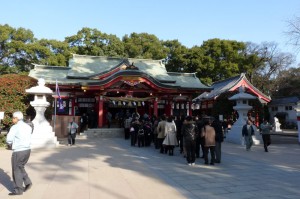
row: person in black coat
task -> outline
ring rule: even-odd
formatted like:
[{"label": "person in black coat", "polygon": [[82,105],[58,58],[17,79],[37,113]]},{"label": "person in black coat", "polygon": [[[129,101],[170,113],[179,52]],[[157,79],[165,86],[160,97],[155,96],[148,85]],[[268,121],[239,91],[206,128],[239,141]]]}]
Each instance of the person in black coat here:
[{"label": "person in black coat", "polygon": [[252,121],[249,119],[248,119],[246,124],[243,126],[242,131],[242,135],[245,141],[246,149],[248,151],[250,151],[253,144],[252,134],[253,136],[254,134],[254,129],[252,125]]},{"label": "person in black coat", "polygon": [[88,122],[88,115],[87,117],[86,113],[83,113],[83,114],[80,119],[80,132],[84,132],[86,129]]},{"label": "person in black coat", "polygon": [[185,144],[186,152],[186,157],[188,165],[190,165],[190,166],[195,164],[196,138],[198,135],[199,131],[197,126],[194,121],[193,121],[191,116],[187,116],[186,119],[186,120],[183,124],[182,128],[182,132]]}]

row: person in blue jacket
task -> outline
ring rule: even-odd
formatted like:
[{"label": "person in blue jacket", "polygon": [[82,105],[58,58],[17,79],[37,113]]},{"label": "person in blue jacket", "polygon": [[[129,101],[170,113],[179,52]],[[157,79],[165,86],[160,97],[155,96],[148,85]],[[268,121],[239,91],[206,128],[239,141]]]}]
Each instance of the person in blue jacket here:
[{"label": "person in blue jacket", "polygon": [[[32,183],[25,169],[25,166],[28,161],[30,156],[31,150],[30,146],[31,142],[32,127],[23,121],[23,116],[22,112],[18,111],[13,113],[13,117],[12,120],[14,125],[10,129],[6,139],[7,144],[11,145],[11,148],[13,151],[11,159],[12,167],[12,175],[14,184],[14,188],[13,192],[9,193],[9,195],[21,195],[32,187]],[[22,187],[24,183],[25,187]]]}]

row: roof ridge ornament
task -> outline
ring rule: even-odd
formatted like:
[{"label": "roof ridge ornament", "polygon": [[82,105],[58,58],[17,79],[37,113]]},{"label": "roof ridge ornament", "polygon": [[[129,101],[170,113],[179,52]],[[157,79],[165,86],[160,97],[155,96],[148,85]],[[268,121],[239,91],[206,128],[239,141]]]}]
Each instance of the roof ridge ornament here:
[{"label": "roof ridge ornament", "polygon": [[[139,70],[139,68],[133,64],[135,63],[133,62],[132,61],[131,65],[127,65],[126,63],[127,67],[126,66],[125,70]],[[129,61],[128,60],[128,62],[129,62]]]}]

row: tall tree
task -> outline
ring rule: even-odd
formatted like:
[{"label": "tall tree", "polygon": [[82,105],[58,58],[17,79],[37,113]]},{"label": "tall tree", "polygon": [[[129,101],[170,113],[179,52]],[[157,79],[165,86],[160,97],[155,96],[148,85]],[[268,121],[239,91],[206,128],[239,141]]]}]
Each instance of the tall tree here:
[{"label": "tall tree", "polygon": [[32,49],[28,46],[31,44],[36,41],[32,32],[32,31],[22,28],[15,29],[6,24],[7,25],[0,25],[0,65],[5,66],[13,67],[17,67],[19,69],[15,71],[28,71],[31,67],[32,55],[30,54],[31,50]]},{"label": "tall tree", "polygon": [[168,53],[168,49],[163,45],[163,42],[158,39],[155,35],[146,33],[139,33],[141,34],[136,33],[132,33],[129,35],[125,35],[122,40],[124,44],[125,48],[125,52],[128,57],[135,58],[153,59],[155,60],[164,59],[166,58]]},{"label": "tall tree", "polygon": [[236,75],[240,73],[239,67],[241,64],[241,60],[243,60],[242,52],[246,47],[245,43],[236,41],[230,40],[210,39],[212,40],[205,41],[200,47],[203,53],[202,57],[200,58],[201,62],[201,73],[199,74],[199,78],[205,78],[207,83],[213,82],[225,79]]},{"label": "tall tree", "polygon": [[168,41],[164,41],[163,44],[167,49],[168,47],[168,52],[169,52],[166,59],[166,67],[167,71],[172,72],[183,72],[184,68],[187,64],[188,60],[185,56],[186,56],[188,49],[177,40],[166,40]]},{"label": "tall tree", "polygon": [[248,71],[247,74],[251,82],[258,88],[265,93],[269,93],[270,90],[273,90],[273,85],[271,82],[272,79],[276,78],[280,71],[284,70],[291,65],[294,61],[294,57],[289,53],[285,53],[281,52],[278,48],[278,44],[271,42],[265,42],[259,45],[251,43],[247,43],[247,53],[245,56],[244,64],[244,68],[246,67]]},{"label": "tall tree", "polygon": [[277,78],[272,80],[273,86],[271,92],[272,92],[271,95],[275,97],[290,96],[299,96],[300,98],[300,69],[299,67],[297,68],[290,68],[286,70],[280,71],[277,77]]},{"label": "tall tree", "polygon": [[105,56],[109,56],[120,57],[124,56],[124,47],[122,42],[117,36],[104,33],[96,29],[87,28],[83,28],[79,31],[78,31],[76,35],[70,36],[65,38],[65,42],[69,43],[70,51],[73,53],[84,55]]},{"label": "tall tree", "polygon": [[288,43],[294,46],[297,51],[299,52],[300,50],[300,17],[297,16],[287,21],[288,30],[284,33],[288,36]]},{"label": "tall tree", "polygon": [[69,48],[68,43],[55,40],[40,39],[36,43],[32,45],[32,51],[34,51],[35,56],[35,60],[32,60],[36,63],[45,65],[60,66],[67,66],[68,64],[69,59],[71,55]]}]

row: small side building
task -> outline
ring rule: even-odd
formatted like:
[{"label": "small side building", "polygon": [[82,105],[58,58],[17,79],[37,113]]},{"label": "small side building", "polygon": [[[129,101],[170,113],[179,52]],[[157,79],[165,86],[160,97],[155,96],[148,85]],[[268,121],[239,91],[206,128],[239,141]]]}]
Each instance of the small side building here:
[{"label": "small side building", "polygon": [[269,110],[271,118],[277,117],[282,126],[281,127],[281,128],[294,129],[297,127],[297,117],[295,109],[297,105],[298,102],[300,102],[300,98],[296,96],[291,96],[293,97],[288,97],[273,99],[272,100],[268,105]]},{"label": "small side building", "polygon": [[[255,118],[257,126],[261,119],[263,118],[259,118],[259,113],[263,111],[255,104],[261,104],[265,105],[271,101],[270,97],[266,95],[254,86],[247,78],[245,73],[220,81],[214,82],[211,87],[214,89],[211,91],[205,92],[193,99],[194,104],[193,105],[195,114],[213,115],[213,111],[217,110],[220,111],[224,110],[225,112],[231,109],[233,112],[228,115],[221,115],[225,117],[223,118],[231,120],[233,116],[237,114],[237,113],[233,111],[232,107],[234,106],[233,102],[229,102],[228,98],[238,93],[238,90],[241,86],[245,88],[245,92],[254,96],[259,100],[249,102],[253,108],[251,111],[251,116]],[[217,106],[218,102],[222,102],[222,106]]]}]

